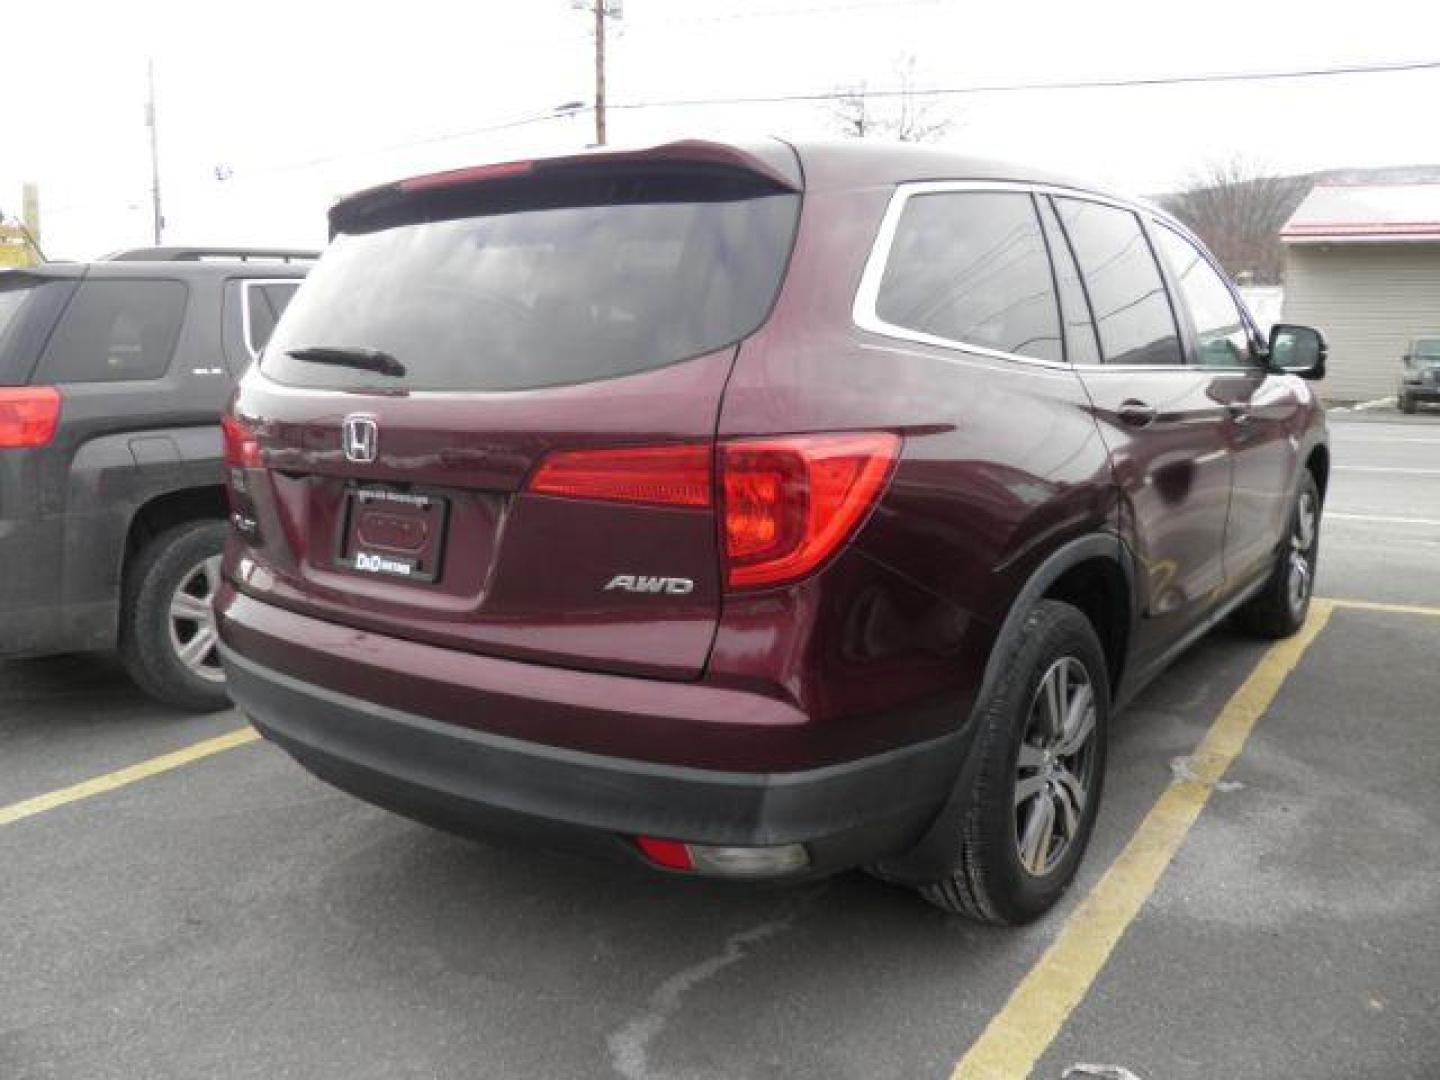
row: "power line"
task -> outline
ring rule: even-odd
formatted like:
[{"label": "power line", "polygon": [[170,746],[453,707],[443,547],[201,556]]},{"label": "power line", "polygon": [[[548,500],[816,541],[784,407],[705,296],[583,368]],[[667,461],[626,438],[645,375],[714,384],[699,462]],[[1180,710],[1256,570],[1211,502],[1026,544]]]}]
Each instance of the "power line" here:
[{"label": "power line", "polygon": [[[1334,66],[1330,67],[1239,72],[1221,72],[1168,76],[978,84],[965,86],[928,88],[842,89],[797,94],[661,99],[607,102],[607,109],[616,110],[819,102],[850,98],[936,97],[1002,93],[1125,88],[1273,81],[1440,70],[1440,60],[1422,60]],[[531,114],[467,129],[251,170],[241,170],[241,178],[300,170],[352,158],[415,148],[562,119],[596,109],[594,104],[584,104],[564,110]],[[100,203],[79,203],[54,208],[49,213],[58,214],[100,205],[113,205],[134,200],[113,199]]]},{"label": "power line", "polygon": [[[944,96],[993,93],[1030,92],[1280,80],[1440,69],[1440,59],[1351,65],[1322,68],[1195,74],[1190,75],[1016,83],[977,84],[961,87],[930,88],[840,89],[799,94],[641,100],[637,101],[607,101],[607,109],[638,110],[656,108],[819,102],[849,98],[890,98],[906,96]],[[582,104],[561,113],[553,110],[448,133],[250,171],[246,174],[252,176],[307,168],[355,157],[414,148],[517,128],[595,110],[593,104]]]},{"label": "power line", "polygon": [[924,6],[934,6],[947,0],[858,0],[852,3],[815,4],[806,6],[677,18],[647,18],[637,26],[670,28],[697,25],[707,25],[761,19],[794,17],[822,14],[833,14],[842,15],[854,12]]},{"label": "power line", "polygon": [[922,97],[1062,90],[1074,90],[1287,80],[1353,75],[1378,74],[1440,69],[1440,59],[1317,68],[1195,74],[1190,75],[979,84],[958,87],[869,89],[846,89],[793,94],[699,98],[684,98],[608,103],[611,109],[635,109],[828,101],[843,98],[889,98],[907,96]]}]

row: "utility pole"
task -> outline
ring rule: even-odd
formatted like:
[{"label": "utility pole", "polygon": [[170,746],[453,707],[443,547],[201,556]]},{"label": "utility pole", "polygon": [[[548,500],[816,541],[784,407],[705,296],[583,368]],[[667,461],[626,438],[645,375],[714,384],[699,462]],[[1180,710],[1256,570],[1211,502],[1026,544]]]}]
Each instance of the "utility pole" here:
[{"label": "utility pole", "polygon": [[162,212],[158,157],[158,132],[157,127],[153,57],[147,61],[148,94],[145,114],[149,135],[152,181],[153,241],[158,247],[162,242],[164,221]]},{"label": "utility pole", "polygon": [[605,40],[606,0],[593,0],[595,47],[595,137],[597,146],[604,146],[606,142],[605,55]]},{"label": "utility pole", "polygon": [[595,94],[594,105],[595,127],[595,146],[604,146],[607,141],[606,110],[606,19],[619,19],[623,14],[622,0],[571,0],[571,10],[588,12],[593,19],[593,31],[595,42]]},{"label": "utility pole", "polygon": [[40,250],[41,226],[40,203],[40,193],[38,184],[34,182],[25,182],[22,187],[22,222],[29,235],[31,244],[39,254]]}]

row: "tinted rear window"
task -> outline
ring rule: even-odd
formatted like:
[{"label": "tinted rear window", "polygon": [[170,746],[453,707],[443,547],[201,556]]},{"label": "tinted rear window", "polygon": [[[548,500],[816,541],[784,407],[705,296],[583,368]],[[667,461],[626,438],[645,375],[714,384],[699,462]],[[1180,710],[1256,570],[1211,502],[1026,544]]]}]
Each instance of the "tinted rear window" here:
[{"label": "tinted rear window", "polygon": [[188,291],[182,282],[171,280],[88,279],[83,282],[45,348],[35,378],[44,383],[82,383],[158,379],[167,371],[183,319]]},{"label": "tinted rear window", "polygon": [[15,385],[27,382],[37,356],[58,315],[75,286],[74,281],[41,278],[25,274],[0,274],[0,385]]},{"label": "tinted rear window", "polygon": [[[798,196],[787,194],[718,201],[633,203],[529,209],[397,226],[380,231],[336,237],[281,319],[261,361],[265,373],[280,382],[311,387],[350,388],[377,386],[427,390],[521,390],[597,380],[649,370],[733,344],[759,327],[775,298],[787,260],[798,210]],[[407,368],[401,378],[296,360],[286,351],[307,346],[357,346],[389,352]]]},{"label": "tinted rear window", "polygon": [[1425,359],[1440,359],[1440,338],[1424,338],[1416,340],[1413,351],[1415,356]]},{"label": "tinted rear window", "polygon": [[1053,361],[1062,360],[1060,326],[1052,275],[1044,240],[1030,195],[1021,193],[939,193],[914,196],[907,201],[897,227],[876,300],[876,314],[887,323],[956,342]]}]

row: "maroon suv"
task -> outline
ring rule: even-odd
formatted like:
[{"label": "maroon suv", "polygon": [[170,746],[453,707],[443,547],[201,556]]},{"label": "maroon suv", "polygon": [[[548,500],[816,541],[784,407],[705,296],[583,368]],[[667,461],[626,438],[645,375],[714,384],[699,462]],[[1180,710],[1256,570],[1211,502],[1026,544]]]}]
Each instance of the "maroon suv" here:
[{"label": "maroon suv", "polygon": [[1329,460],[1323,414],[1304,379],[1323,375],[1324,343],[1313,329],[1278,326],[1266,343],[1212,259],[1181,226],[1156,210],[1035,172],[930,150],[882,146],[727,145],[693,141],[425,175],[353,195],[331,210],[333,241],[239,389],[226,427],[233,529],[217,611],[230,690],[258,728],[320,777],[377,803],[446,827],[605,852],[682,874],[795,878],[861,865],[972,917],[1019,923],[1045,911],[1072,878],[1096,817],[1110,715],[1185,647],[1233,611],[1266,636],[1293,633],[1307,613]]}]

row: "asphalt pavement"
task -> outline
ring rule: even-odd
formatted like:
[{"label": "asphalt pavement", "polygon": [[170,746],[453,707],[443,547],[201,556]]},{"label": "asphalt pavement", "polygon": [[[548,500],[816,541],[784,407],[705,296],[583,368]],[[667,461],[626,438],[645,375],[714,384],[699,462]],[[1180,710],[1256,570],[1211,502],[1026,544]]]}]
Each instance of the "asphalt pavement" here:
[{"label": "asphalt pavement", "polygon": [[[1033,1076],[1058,1079],[1077,1062],[1126,1066],[1144,1080],[1440,1076],[1440,676],[1440,415],[1332,414],[1334,465],[1322,543],[1318,595],[1343,601],[1289,669],[1265,645],[1223,628],[1198,645],[1115,722],[1104,808],[1082,876],[1058,911],[1024,931],[983,928],[944,916],[908,893],[854,873],[798,888],[741,888],[675,881],[553,854],[496,847],[441,834],[361,804],[315,781],[267,743],[243,744],[5,823],[5,809],[237,729],[234,713],[189,718],[147,703],[108,658],[69,657],[0,665],[0,1078],[172,1078],[949,1077],[983,1045],[1003,1060],[1038,1059]],[[1207,733],[1247,720],[1233,698],[1274,669],[1247,742],[1220,784],[1177,784]],[[1144,844],[1166,806],[1197,811],[1163,860]],[[1129,858],[1150,859],[1154,885],[1106,869]],[[1074,992],[1049,1034],[1046,1007]],[[1089,965],[1056,965],[1077,942]]]}]

